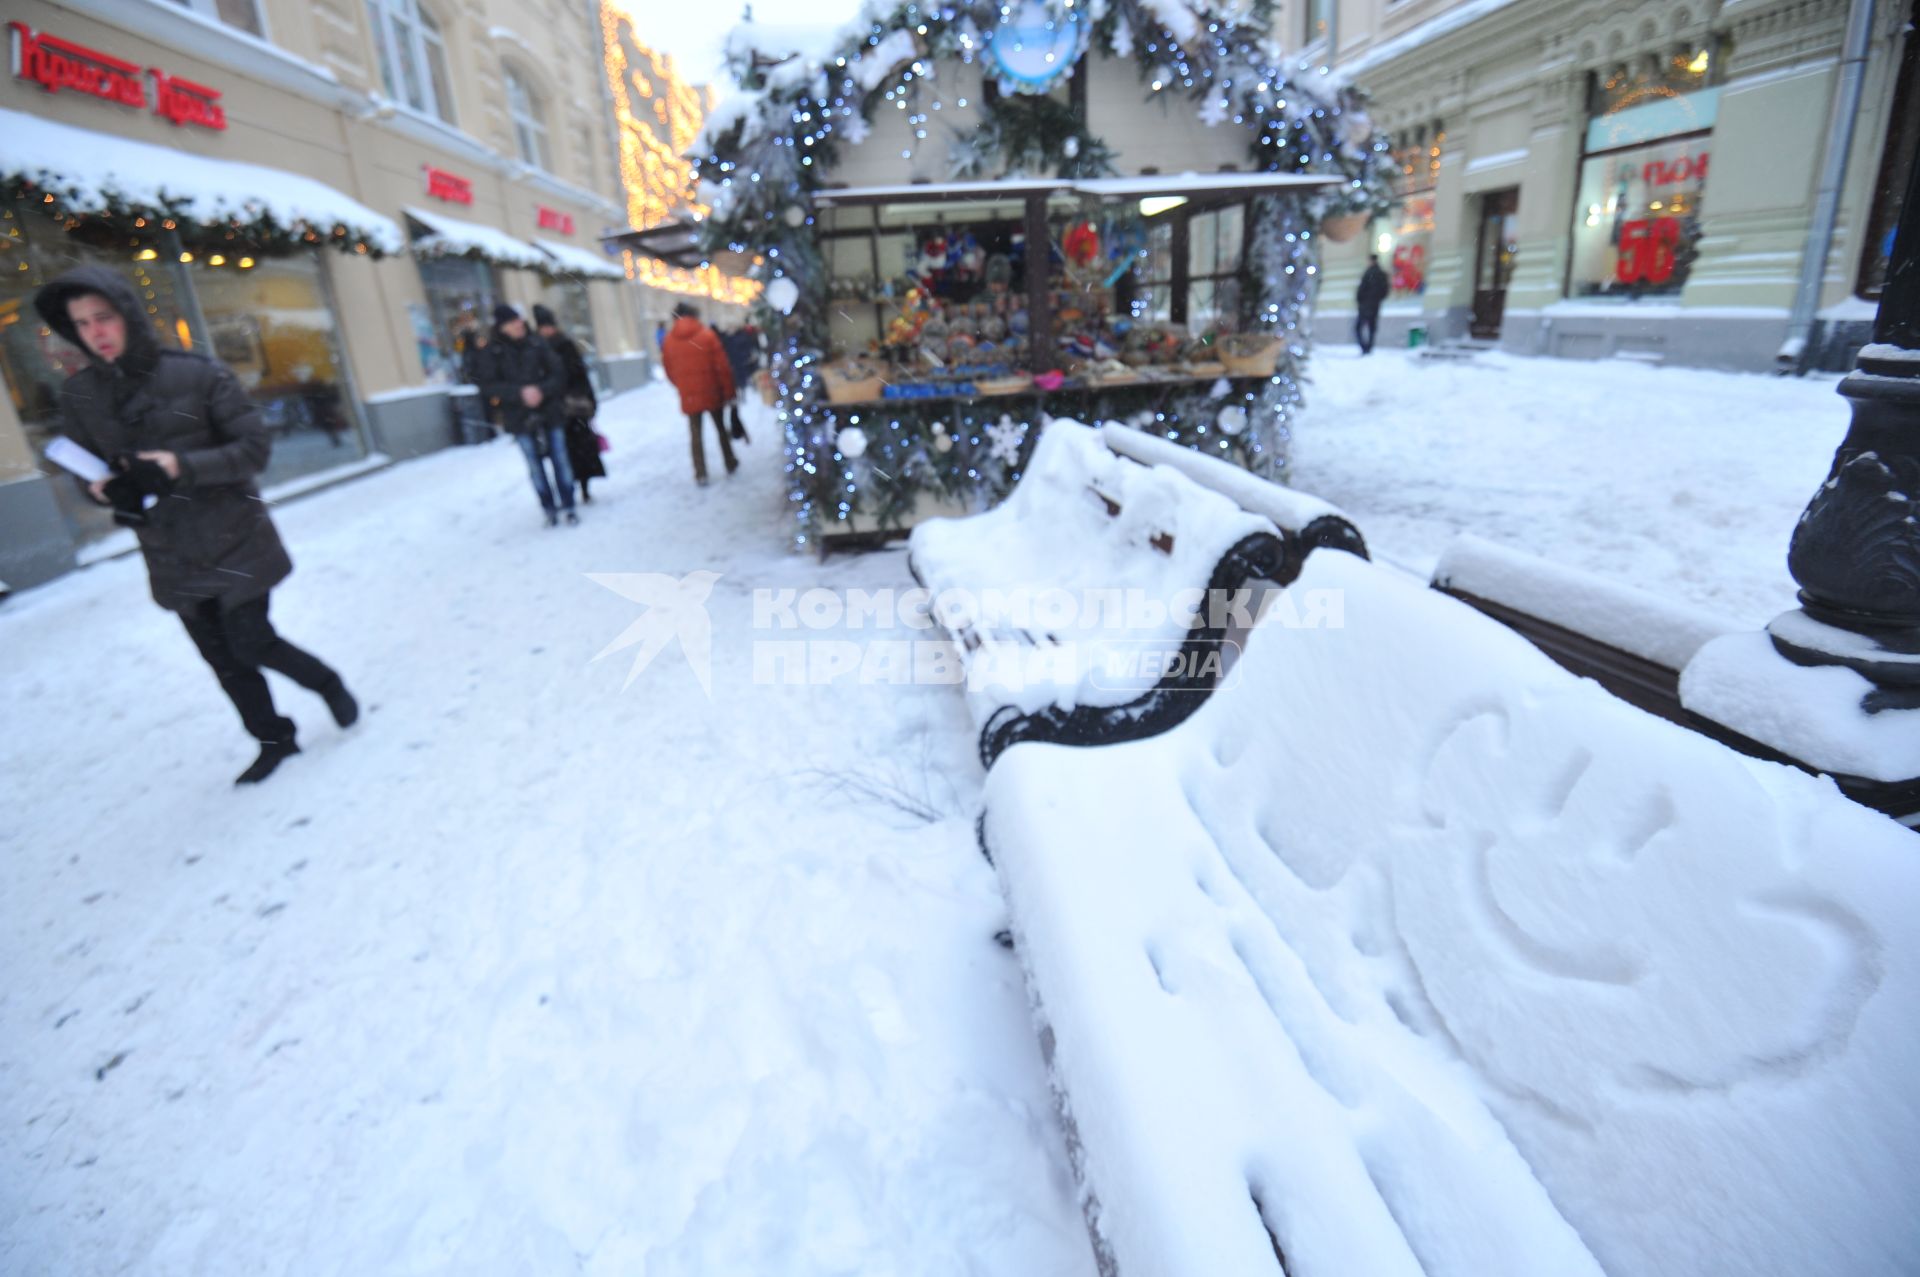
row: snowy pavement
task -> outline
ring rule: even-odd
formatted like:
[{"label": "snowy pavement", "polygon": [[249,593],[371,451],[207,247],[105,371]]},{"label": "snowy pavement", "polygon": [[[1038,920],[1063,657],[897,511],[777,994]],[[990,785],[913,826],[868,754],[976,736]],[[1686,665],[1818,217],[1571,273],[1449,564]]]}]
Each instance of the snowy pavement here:
[{"label": "snowy pavement", "polygon": [[1492,352],[1465,364],[1422,359],[1405,350],[1380,349],[1363,360],[1352,346],[1316,346],[1293,452],[1292,484],[1344,508],[1377,554],[1425,576],[1451,537],[1463,531],[1715,612],[1739,625],[1757,627],[1794,604],[1796,587],[1786,570],[1786,548],[1800,514],[1824,478],[1850,418],[1833,377],[1784,378],[1607,362],[1515,358]]},{"label": "snowy pavement", "polygon": [[[252,751],[176,621],[150,604],[138,560],[120,559],[11,600],[0,613],[4,888],[0,901],[0,1270],[20,1277],[439,1274],[1091,1274],[1092,1267],[1014,957],[992,941],[1005,913],[971,830],[980,779],[962,703],[951,687],[753,687],[747,649],[754,587],[910,587],[900,552],[815,562],[784,553],[786,506],[776,437],[761,419],[739,475],[701,492],[689,482],[684,423],[657,387],[609,405],[610,472],[580,529],[542,530],[519,456],[506,443],[442,453],[280,508],[298,571],[275,595],[277,624],[345,671],[367,711],[342,734],[314,698],[275,682],[306,749],[257,791],[230,788]],[[584,573],[716,570],[711,704],[677,648],[661,655],[625,689],[631,651],[592,660],[641,610]]]},{"label": "snowy pavement", "polygon": [[[691,486],[682,420],[657,387],[608,406],[611,473],[580,529],[543,530],[518,457],[505,443],[438,454],[285,506],[277,514],[300,568],[274,599],[281,629],[345,670],[367,713],[341,734],[314,698],[276,683],[307,750],[257,791],[229,787],[252,751],[176,621],[150,604],[138,560],[118,559],[10,600],[0,611],[4,887],[0,910],[0,1270],[10,1274],[461,1274],[1089,1274],[1093,1271],[1014,958],[991,941],[1005,912],[971,832],[980,780],[962,699],[951,686],[755,686],[749,654],[754,588],[909,588],[903,554],[794,558],[777,439],[763,412],[738,477]],[[1757,623],[1790,602],[1785,540],[1846,426],[1832,383],[1489,357],[1458,367],[1320,350],[1294,480],[1348,510],[1383,560],[1423,570],[1460,528]],[[632,651],[593,660],[642,610],[586,574],[714,571],[712,700],[674,648],[627,683]]]}]

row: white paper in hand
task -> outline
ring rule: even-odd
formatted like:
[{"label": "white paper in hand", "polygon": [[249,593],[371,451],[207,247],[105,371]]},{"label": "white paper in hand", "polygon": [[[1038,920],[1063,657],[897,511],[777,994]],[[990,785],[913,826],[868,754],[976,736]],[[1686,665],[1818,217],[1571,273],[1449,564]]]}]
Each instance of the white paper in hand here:
[{"label": "white paper in hand", "polygon": [[88,483],[96,482],[111,477],[111,471],[106,463],[86,449],[63,435],[54,439],[45,450],[46,458]]}]

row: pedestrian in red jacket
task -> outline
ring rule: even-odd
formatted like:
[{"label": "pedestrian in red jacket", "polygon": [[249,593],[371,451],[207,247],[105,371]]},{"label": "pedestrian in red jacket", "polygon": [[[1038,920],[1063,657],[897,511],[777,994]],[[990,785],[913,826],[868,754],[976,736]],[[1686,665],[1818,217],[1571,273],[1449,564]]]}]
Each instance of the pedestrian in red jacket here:
[{"label": "pedestrian in red jacket", "polygon": [[703,416],[712,418],[728,475],[738,468],[723,418],[724,409],[736,396],[732,367],[720,338],[700,321],[694,307],[684,302],[674,308],[675,320],[662,345],[662,361],[668,378],[680,394],[682,410],[688,416],[693,468],[696,482],[703,487],[708,483],[703,438]]}]

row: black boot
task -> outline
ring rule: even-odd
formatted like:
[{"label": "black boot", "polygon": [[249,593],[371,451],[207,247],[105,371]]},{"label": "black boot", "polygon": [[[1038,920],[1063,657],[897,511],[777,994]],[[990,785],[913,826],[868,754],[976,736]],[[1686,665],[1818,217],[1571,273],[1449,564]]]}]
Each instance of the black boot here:
[{"label": "black boot", "polygon": [[256,761],[235,779],[235,785],[257,784],[265,779],[287,758],[301,751],[290,736],[284,741],[263,741]]},{"label": "black boot", "polygon": [[318,689],[338,726],[342,728],[351,727],[357,720],[360,711],[357,702],[340,678],[336,675],[331,685]]}]

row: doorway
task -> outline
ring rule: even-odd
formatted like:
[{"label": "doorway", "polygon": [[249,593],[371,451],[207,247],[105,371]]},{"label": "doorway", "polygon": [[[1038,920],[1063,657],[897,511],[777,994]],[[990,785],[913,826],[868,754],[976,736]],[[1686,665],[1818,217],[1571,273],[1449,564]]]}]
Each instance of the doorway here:
[{"label": "doorway", "polygon": [[1500,335],[1506,294],[1517,258],[1517,216],[1519,200],[1518,187],[1486,192],[1481,198],[1481,212],[1476,255],[1475,280],[1470,331],[1474,338],[1491,339]]}]

